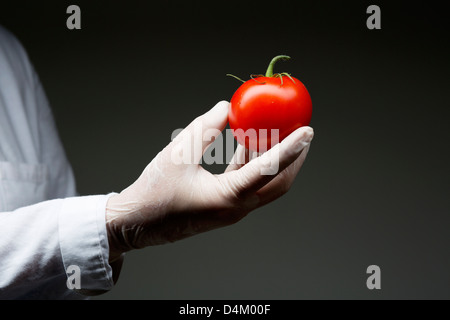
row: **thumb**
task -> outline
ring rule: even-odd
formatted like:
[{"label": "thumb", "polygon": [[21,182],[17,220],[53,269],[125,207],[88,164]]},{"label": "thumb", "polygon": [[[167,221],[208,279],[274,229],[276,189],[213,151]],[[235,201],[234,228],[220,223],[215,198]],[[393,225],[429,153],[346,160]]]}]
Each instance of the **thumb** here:
[{"label": "thumb", "polygon": [[214,106],[211,110],[201,116],[197,120],[201,123],[202,141],[202,155],[206,149],[225,128],[228,121],[229,102],[225,101],[221,101]]},{"label": "thumb", "polygon": [[281,172],[297,159],[304,148],[309,145],[313,137],[314,133],[312,127],[301,127],[292,133],[282,141],[269,150],[265,153],[258,157],[253,159],[242,167],[236,170],[226,172],[218,177],[225,180],[225,185],[228,185],[233,193],[239,197],[256,192],[276,177]]},{"label": "thumb", "polygon": [[226,101],[221,101],[207,112],[193,120],[187,127],[178,134],[172,142],[173,146],[172,151],[176,153],[183,152],[183,159],[189,159],[188,163],[186,161],[182,162],[186,164],[198,164],[201,160],[202,156],[206,149],[225,128],[228,120],[228,113],[229,103]]}]

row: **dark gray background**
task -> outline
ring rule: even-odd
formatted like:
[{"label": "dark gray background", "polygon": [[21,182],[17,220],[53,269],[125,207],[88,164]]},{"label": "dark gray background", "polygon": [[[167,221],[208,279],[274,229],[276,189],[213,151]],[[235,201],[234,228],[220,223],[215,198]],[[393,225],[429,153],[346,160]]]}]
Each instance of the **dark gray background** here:
[{"label": "dark gray background", "polygon": [[[224,75],[229,72],[245,79],[252,73],[263,73],[272,56],[287,53],[293,58],[276,66],[276,71],[288,71],[305,83],[312,97],[315,137],[307,160],[290,192],[275,202],[254,212],[238,224],[175,243],[128,253],[117,287],[98,299],[393,299],[450,298],[449,135],[449,20],[439,2],[384,1],[274,1],[270,4],[262,1],[131,1],[18,1],[0,4],[0,23],[15,33],[25,46],[40,76],[49,98],[66,151],[75,171],[79,191],[82,195],[118,192],[134,181],[148,163],[169,141],[172,130],[182,127],[222,99],[229,100],[240,83]],[[82,13],[82,30],[69,31],[66,27],[66,7],[78,3]],[[379,4],[382,14],[382,30],[366,29],[366,8],[371,4]],[[369,291],[366,287],[366,268],[373,264],[380,265],[382,290]]]}]

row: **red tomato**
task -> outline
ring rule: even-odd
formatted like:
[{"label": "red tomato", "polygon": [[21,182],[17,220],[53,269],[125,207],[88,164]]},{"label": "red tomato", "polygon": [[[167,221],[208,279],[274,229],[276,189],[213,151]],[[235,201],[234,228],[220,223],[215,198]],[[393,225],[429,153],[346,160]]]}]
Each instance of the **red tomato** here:
[{"label": "red tomato", "polygon": [[290,58],[286,56],[277,56],[271,62],[265,76],[254,78],[243,83],[234,94],[230,102],[229,121],[230,126],[237,141],[248,149],[254,151],[265,151],[288,136],[293,131],[300,127],[309,125],[312,114],[312,103],[310,95],[304,85],[299,80],[284,73],[273,75],[273,66],[277,60]]}]

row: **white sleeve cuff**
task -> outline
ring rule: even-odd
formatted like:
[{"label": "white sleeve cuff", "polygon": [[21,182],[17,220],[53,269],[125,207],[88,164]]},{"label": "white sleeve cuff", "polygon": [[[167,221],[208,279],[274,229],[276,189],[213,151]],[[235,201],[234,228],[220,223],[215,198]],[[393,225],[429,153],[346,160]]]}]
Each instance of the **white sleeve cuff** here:
[{"label": "white sleeve cuff", "polygon": [[110,290],[113,286],[112,273],[112,269],[108,262],[109,254],[109,248],[105,220],[105,210],[107,201],[110,195],[100,195],[71,198],[64,198],[59,216],[59,239],[62,258],[65,270],[71,270],[74,268],[67,269],[71,266],[79,267],[80,281],[79,283],[82,290]]}]

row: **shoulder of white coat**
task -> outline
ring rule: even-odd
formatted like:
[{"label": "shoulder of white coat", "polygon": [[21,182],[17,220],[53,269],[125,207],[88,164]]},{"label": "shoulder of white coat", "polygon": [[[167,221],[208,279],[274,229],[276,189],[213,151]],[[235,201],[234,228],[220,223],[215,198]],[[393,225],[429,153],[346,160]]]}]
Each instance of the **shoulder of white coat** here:
[{"label": "shoulder of white coat", "polygon": [[21,75],[20,79],[27,81],[31,81],[30,84],[34,86],[35,78],[34,72],[28,57],[28,55],[24,47],[20,41],[12,32],[0,25],[0,63],[3,73],[12,76],[17,75]]},{"label": "shoulder of white coat", "polygon": [[17,49],[23,52],[24,51],[23,47],[20,42],[17,38],[12,32],[0,25],[0,49],[13,49],[17,50]]}]

